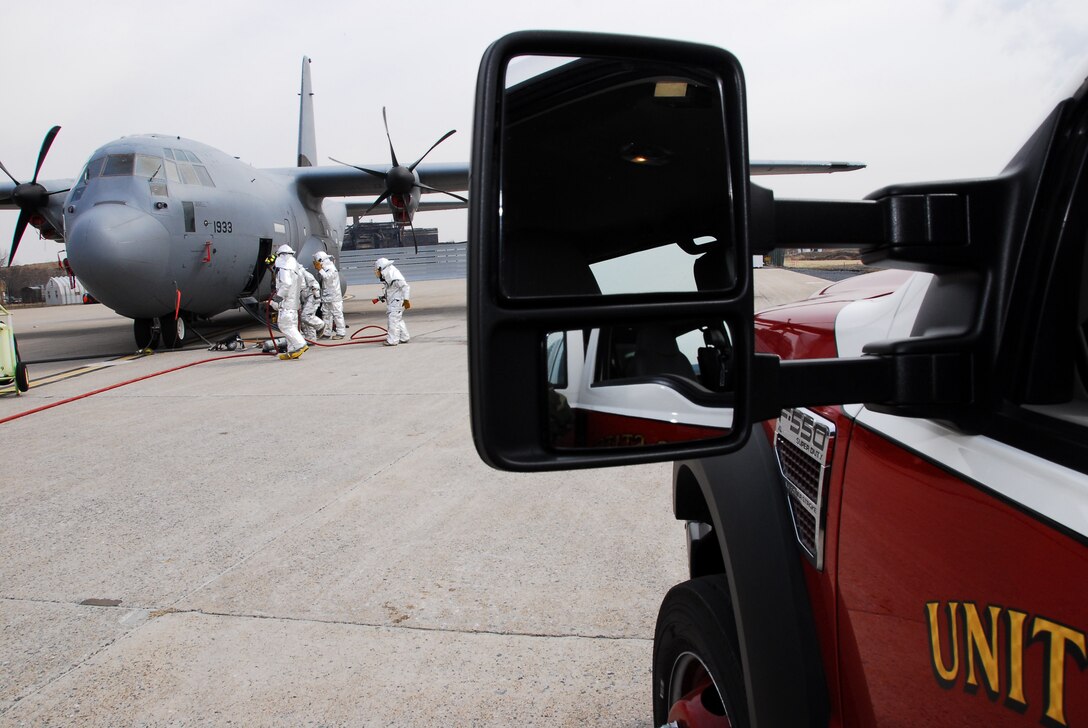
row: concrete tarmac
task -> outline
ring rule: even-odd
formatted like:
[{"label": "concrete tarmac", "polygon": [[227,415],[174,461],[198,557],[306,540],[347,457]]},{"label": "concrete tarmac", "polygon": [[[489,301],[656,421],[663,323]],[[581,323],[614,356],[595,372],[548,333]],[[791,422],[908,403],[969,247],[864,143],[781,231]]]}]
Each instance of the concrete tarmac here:
[{"label": "concrete tarmac", "polygon": [[[415,282],[407,321],[413,342],[392,349],[373,343],[311,348],[299,361],[208,351],[206,344],[134,358],[131,323],[98,305],[17,310],[14,324],[35,385],[26,395],[0,395],[0,445],[7,456],[0,493],[0,726],[232,725],[405,726],[545,725],[651,726],[650,658],[657,607],[668,588],[686,578],[684,532],[671,513],[670,464],[532,475],[495,472],[480,462],[472,444],[468,411],[464,280]],[[756,271],[760,306],[802,297],[827,284],[784,271]],[[384,324],[384,307],[371,305],[377,286],[358,286],[344,308],[351,331]],[[214,318],[202,331],[264,339],[268,335],[241,313]]]}]

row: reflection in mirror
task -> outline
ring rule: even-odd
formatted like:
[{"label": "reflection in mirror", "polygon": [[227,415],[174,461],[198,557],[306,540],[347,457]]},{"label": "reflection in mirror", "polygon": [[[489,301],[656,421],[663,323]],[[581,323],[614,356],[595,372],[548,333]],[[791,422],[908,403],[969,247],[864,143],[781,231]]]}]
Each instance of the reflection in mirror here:
[{"label": "reflection in mirror", "polygon": [[722,97],[718,80],[701,69],[668,63],[609,58],[568,58],[530,56],[514,58],[508,66],[501,141],[501,275],[504,294],[514,297],[728,291],[736,282],[736,261]]},{"label": "reflection in mirror", "polygon": [[732,427],[735,358],[729,329],[722,321],[708,322],[626,324],[585,330],[549,332],[544,341],[549,440],[554,448],[638,447],[666,443],[703,440],[724,437]]}]

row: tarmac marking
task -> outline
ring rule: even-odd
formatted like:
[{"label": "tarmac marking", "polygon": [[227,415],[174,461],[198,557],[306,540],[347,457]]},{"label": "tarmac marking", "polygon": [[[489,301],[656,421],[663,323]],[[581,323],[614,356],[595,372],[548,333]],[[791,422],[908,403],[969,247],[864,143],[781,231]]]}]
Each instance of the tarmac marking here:
[{"label": "tarmac marking", "polygon": [[30,382],[31,389],[66,380],[129,362],[141,358],[147,355],[141,353],[137,353],[117,359],[81,367],[52,375],[39,379]]}]

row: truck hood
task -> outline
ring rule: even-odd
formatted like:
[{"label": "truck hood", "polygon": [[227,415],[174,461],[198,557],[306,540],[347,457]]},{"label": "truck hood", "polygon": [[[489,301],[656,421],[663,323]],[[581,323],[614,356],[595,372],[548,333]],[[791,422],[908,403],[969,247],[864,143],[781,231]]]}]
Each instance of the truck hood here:
[{"label": "truck hood", "polygon": [[853,277],[830,285],[806,299],[764,310],[755,316],[756,351],[775,354],[784,359],[834,358],[860,356],[865,345],[872,342],[909,336],[921,302],[932,278],[932,274],[895,270],[885,270]]}]

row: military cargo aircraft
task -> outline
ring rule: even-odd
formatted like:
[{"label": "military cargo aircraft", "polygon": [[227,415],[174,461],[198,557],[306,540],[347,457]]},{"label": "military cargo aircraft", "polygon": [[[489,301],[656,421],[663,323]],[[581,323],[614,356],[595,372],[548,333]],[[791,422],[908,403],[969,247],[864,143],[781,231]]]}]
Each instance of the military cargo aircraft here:
[{"label": "military cargo aircraft", "polygon": [[[392,165],[316,167],[316,145],[309,58],[303,58],[297,168],[258,169],[212,147],[179,136],[152,134],[122,137],[95,150],[78,178],[38,181],[38,173],[60,127],[51,128],[43,142],[32,179],[22,184],[0,163],[11,182],[0,182],[0,209],[20,210],[8,261],[10,266],[26,228],[33,225],[43,237],[66,243],[68,263],[90,295],[118,313],[133,319],[137,346],[181,346],[188,324],[269,296],[273,280],[265,261],[280,245],[288,244],[307,265],[316,251],[325,251],[337,259],[348,214],[372,214],[384,201],[399,224],[410,225],[416,210],[464,208],[466,199],[449,191],[468,189],[468,164],[420,164],[425,156],[454,131],[447,133],[413,164],[401,165],[389,140]],[[451,202],[420,202],[421,192],[448,194]],[[375,196],[374,201],[346,202],[342,197]]]}]

